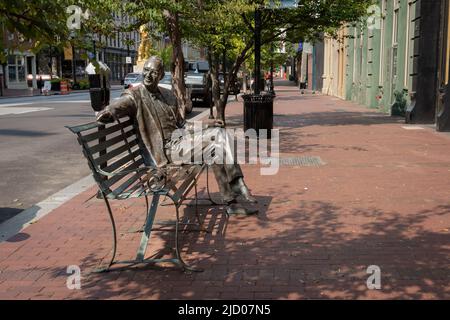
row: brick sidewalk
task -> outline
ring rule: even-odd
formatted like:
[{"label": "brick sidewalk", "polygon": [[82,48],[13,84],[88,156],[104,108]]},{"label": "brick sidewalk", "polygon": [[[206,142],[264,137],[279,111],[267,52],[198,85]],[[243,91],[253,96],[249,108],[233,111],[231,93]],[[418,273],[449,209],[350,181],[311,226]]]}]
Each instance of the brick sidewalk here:
[{"label": "brick sidewalk", "polygon": [[[0,299],[88,298],[137,299],[295,299],[318,298],[373,299],[423,299],[450,298],[450,274],[449,269],[450,247],[450,137],[426,127],[416,130],[406,130],[402,121],[336,98],[309,94],[302,95],[295,87],[277,86],[274,123],[280,130],[280,149],[282,157],[319,156],[325,164],[321,166],[282,166],[276,176],[260,176],[258,166],[243,166],[247,182],[259,200],[259,217],[226,218],[220,207],[202,211],[212,234],[183,233],[185,258],[189,262],[207,269],[202,273],[182,273],[175,268],[136,267],[130,270],[99,274],[89,274],[102,260],[106,261],[110,248],[110,227],[103,202],[92,198],[94,188],[77,196],[6,242],[0,243]],[[115,203],[119,230],[119,258],[132,258],[140,235],[127,232],[143,224],[144,200]],[[166,255],[173,240],[172,233],[153,232],[149,254]],[[67,290],[67,265],[80,265],[83,277],[81,290]],[[381,268],[381,290],[368,290],[366,268],[374,264]],[[242,125],[242,102],[229,104],[227,122],[231,125]],[[172,207],[162,207],[156,216],[160,219],[173,218]]]}]

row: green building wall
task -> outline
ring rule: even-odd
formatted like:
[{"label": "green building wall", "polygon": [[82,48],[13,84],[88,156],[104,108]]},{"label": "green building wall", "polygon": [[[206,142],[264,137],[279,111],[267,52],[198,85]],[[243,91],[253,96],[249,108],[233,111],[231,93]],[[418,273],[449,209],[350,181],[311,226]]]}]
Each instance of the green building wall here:
[{"label": "green building wall", "polygon": [[[377,4],[380,9],[381,15],[377,15],[380,20],[380,29],[376,24],[374,29],[362,24],[348,26],[347,30],[346,45],[347,55],[346,53],[345,95],[346,99],[354,101],[371,108],[377,108],[386,113],[395,113],[399,104],[404,108],[409,102],[409,93],[411,85],[411,58],[413,51],[411,44],[411,38],[415,8],[415,0],[384,0],[380,0]],[[394,27],[394,7],[397,2],[398,10],[397,44],[393,45]]]}]

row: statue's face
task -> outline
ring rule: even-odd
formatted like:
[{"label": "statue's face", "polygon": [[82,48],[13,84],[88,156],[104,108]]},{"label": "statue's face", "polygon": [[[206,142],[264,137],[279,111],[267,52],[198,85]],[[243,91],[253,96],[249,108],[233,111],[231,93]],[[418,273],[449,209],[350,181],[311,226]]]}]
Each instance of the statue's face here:
[{"label": "statue's face", "polygon": [[156,60],[150,60],[145,63],[143,70],[144,79],[143,82],[146,87],[151,91],[155,91],[157,88],[159,81],[162,79],[163,75],[163,70],[160,62]]}]

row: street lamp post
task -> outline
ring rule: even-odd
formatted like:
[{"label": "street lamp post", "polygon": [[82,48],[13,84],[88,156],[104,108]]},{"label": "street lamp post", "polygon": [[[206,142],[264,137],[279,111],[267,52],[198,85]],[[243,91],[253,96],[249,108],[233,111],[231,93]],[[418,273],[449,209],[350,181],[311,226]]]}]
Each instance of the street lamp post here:
[{"label": "street lamp post", "polygon": [[[127,35],[127,57],[130,57],[130,47],[129,38]],[[132,72],[130,70],[130,63],[127,63],[126,66],[127,66],[126,70],[127,68],[127,73],[128,73]]]},{"label": "street lamp post", "polygon": [[255,49],[254,53],[255,61],[254,90],[254,94],[247,95],[243,95],[244,103],[244,130],[253,129],[255,130],[259,138],[260,134],[265,138],[271,139],[271,130],[273,127],[273,100],[274,96],[270,94],[261,94],[261,34],[262,30],[261,12],[261,8],[259,7],[255,9],[255,16],[254,41]]},{"label": "street lamp post", "polygon": [[254,79],[255,87],[254,91],[255,95],[259,95],[260,93],[261,69],[261,9],[256,7],[255,12],[255,25],[254,34],[255,50],[254,54],[255,58],[255,75]]},{"label": "street lamp post", "polygon": [[71,45],[72,49],[72,69],[73,83],[75,84],[77,83],[76,74],[76,69],[75,62],[76,64],[75,53],[75,48],[74,44]]},{"label": "street lamp post", "polygon": [[272,93],[270,94],[275,95],[274,86],[274,80],[273,76],[274,68],[274,61],[273,57],[274,53],[274,46],[272,42],[271,47],[271,54],[270,71],[270,88],[269,93]]}]

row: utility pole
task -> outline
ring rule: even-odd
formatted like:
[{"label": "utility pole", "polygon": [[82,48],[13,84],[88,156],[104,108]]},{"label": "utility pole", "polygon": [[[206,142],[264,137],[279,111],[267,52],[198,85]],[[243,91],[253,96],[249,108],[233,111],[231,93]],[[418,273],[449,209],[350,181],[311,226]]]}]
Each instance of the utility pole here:
[{"label": "utility pole", "polygon": [[76,64],[75,53],[75,48],[74,44],[71,45],[72,49],[72,69],[73,81],[75,85],[77,83],[76,76],[76,69],[75,62]]},{"label": "utility pole", "polygon": [[[127,36],[127,57],[130,57],[130,45],[129,40],[130,42],[129,36]],[[130,65],[132,65],[128,63],[127,65],[126,63],[127,67],[127,72],[125,73],[129,73],[131,72],[130,69]]]},{"label": "utility pole", "polygon": [[274,70],[274,61],[273,57],[274,53],[274,45],[272,41],[271,46],[271,54],[270,71],[270,93],[275,95],[274,86],[273,72]]},{"label": "utility pole", "polygon": [[255,88],[254,92],[256,96],[260,94],[261,68],[261,9],[256,7],[255,12],[255,26],[254,33],[255,51],[254,56],[255,54],[255,75],[254,80]]}]

